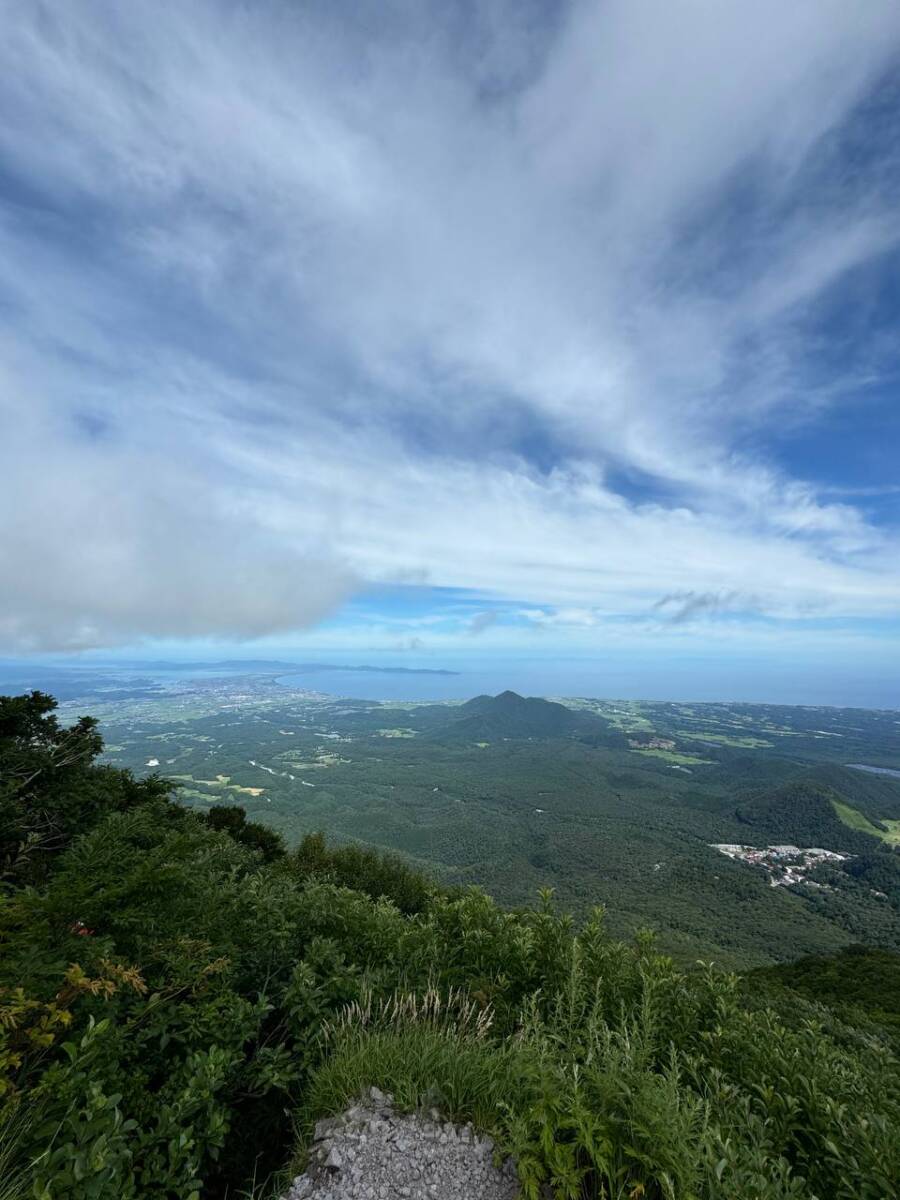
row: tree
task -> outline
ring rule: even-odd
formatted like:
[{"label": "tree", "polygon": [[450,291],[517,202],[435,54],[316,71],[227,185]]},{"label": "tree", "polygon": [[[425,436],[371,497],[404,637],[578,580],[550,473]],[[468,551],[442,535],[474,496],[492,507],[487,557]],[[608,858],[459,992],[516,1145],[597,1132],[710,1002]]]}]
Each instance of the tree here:
[{"label": "tree", "polygon": [[167,798],[172,785],[156,776],[138,782],[129,771],[95,764],[104,744],[95,719],[81,716],[73,725],[63,726],[55,714],[56,700],[38,690],[17,697],[0,697],[0,877],[17,882],[34,881],[46,873],[54,857],[69,845],[74,837],[90,829],[109,811],[123,811],[152,799]]},{"label": "tree", "polygon": [[247,821],[245,809],[241,806],[217,805],[206,814],[206,820],[213,829],[226,832],[236,841],[260,852],[264,862],[271,862],[285,855],[285,849],[282,837],[275,831],[259,823]]}]

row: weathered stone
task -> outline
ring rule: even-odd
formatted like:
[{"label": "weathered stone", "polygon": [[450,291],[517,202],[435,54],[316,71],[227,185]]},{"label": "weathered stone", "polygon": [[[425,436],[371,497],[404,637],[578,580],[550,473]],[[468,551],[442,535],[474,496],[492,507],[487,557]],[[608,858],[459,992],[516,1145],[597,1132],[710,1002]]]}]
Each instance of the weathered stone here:
[{"label": "weathered stone", "polygon": [[392,1109],[393,1098],[375,1088],[342,1116],[316,1124],[317,1145],[313,1149],[306,1174],[298,1177],[282,1200],[478,1200],[513,1200],[519,1193],[514,1164],[508,1158],[500,1169],[493,1167],[493,1141],[478,1137],[469,1125],[459,1129],[443,1119],[435,1108],[426,1115],[400,1115]]},{"label": "weathered stone", "polygon": [[316,1123],[314,1133],[315,1140],[320,1141],[327,1137],[337,1129],[341,1128],[343,1121],[339,1118],[328,1118],[320,1120]]}]

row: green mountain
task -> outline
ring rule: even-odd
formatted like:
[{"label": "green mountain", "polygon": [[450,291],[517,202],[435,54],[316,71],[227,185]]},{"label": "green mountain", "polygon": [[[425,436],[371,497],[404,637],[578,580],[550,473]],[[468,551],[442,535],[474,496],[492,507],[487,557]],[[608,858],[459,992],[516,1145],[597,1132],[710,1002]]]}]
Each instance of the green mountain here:
[{"label": "green mountain", "polygon": [[806,778],[811,782],[819,782],[838,793],[842,802],[858,810],[876,825],[886,818],[900,818],[900,780],[861,771],[832,763],[816,766],[808,771]]},{"label": "green mountain", "polygon": [[563,738],[583,735],[606,728],[606,723],[583,715],[559,703],[532,697],[527,698],[508,690],[495,696],[479,695],[452,711],[452,718],[431,733],[434,738],[444,741],[496,741],[504,739]]},{"label": "green mountain", "polygon": [[764,844],[787,843],[805,847],[820,847],[836,851],[867,853],[879,845],[877,836],[852,827],[839,817],[837,806],[849,807],[847,799],[835,790],[819,781],[823,772],[811,779],[803,777],[779,787],[752,795],[740,803],[735,811],[738,820],[747,827],[747,842]]}]

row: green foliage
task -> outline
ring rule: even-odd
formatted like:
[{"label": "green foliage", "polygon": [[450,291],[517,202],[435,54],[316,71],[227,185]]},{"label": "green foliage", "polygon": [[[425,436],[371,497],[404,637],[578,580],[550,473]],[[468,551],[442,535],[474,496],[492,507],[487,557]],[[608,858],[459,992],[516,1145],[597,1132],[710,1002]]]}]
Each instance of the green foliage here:
[{"label": "green foliage", "polygon": [[62,727],[54,714],[57,701],[42,692],[34,691],[26,695],[0,698],[0,877],[22,882],[41,879],[57,853],[65,849],[76,835],[93,826],[105,812],[124,810],[168,794],[169,785],[155,777],[138,782],[129,771],[94,765],[103,745],[94,718],[83,717],[70,727]]},{"label": "green foliage", "polygon": [[887,850],[880,850],[856,856],[845,865],[844,869],[847,874],[871,888],[881,891],[900,908],[900,854]]},{"label": "green foliage", "polygon": [[31,1117],[15,1103],[0,1104],[0,1200],[25,1200],[30,1190],[31,1168],[24,1145],[30,1138]]},{"label": "green foliage", "polygon": [[[711,843],[793,841],[854,852],[878,845],[841,823],[826,801],[833,792],[877,825],[900,813],[900,781],[841,767],[834,756],[866,762],[899,761],[900,737],[888,714],[728,705],[555,704],[501,696],[463,705],[384,706],[373,703],[299,699],[272,686],[251,700],[253,682],[245,679],[226,710],[185,716],[183,698],[109,705],[112,757],[140,772],[156,758],[183,781],[182,802],[213,814],[230,795],[245,808],[249,822],[266,823],[294,847],[308,834],[327,828],[330,843],[402,853],[406,865],[432,873],[442,886],[479,884],[506,906],[530,904],[539,886],[554,885],[563,904],[582,919],[598,901],[609,905],[609,929],[625,939],[645,923],[659,930],[660,945],[686,965],[703,956],[738,969],[815,953],[831,953],[857,939],[900,949],[900,921],[868,887],[855,887],[850,876],[825,880],[836,890],[769,887],[765,871],[725,859]],[[773,806],[772,816],[749,826],[735,811],[789,783],[804,786]],[[354,867],[331,876],[352,887],[392,896],[406,912],[421,901],[407,901]],[[668,761],[664,749],[641,754],[630,742],[648,743],[656,737],[675,742],[679,755],[711,760],[704,764]],[[798,819],[788,832],[782,824],[794,805]],[[806,805],[810,789],[818,791],[821,804]],[[383,736],[400,728],[408,737]]]},{"label": "green foliage", "polygon": [[790,991],[791,1002],[795,1001],[797,992],[810,1001],[834,1011],[848,1023],[856,1026],[873,1024],[900,1040],[900,953],[854,944],[834,956],[812,956],[787,964],[754,972],[751,978],[755,982],[772,982]]},{"label": "green foliage", "polygon": [[[393,1092],[401,1105],[433,1104],[492,1133],[502,1151],[516,1154],[525,1195],[535,1198],[545,1183],[559,1196],[660,1200],[888,1200],[900,1175],[900,1074],[891,1036],[873,1021],[857,1025],[851,1011],[829,1011],[772,982],[769,999],[710,966],[681,969],[643,932],[627,943],[613,937],[599,908],[579,926],[543,891],[537,908],[506,911],[476,889],[446,891],[390,857],[309,837],[290,855],[260,838],[238,808],[205,817],[166,800],[155,783],[139,801],[128,776],[91,767],[97,737],[88,725],[74,738],[84,757],[66,765],[66,738],[43,699],[10,708],[0,751],[0,774],[13,781],[19,831],[50,813],[63,842],[43,857],[40,871],[16,871],[0,901],[0,1200],[19,1200],[20,1183],[34,1200],[201,1200],[250,1187],[288,1159],[293,1113],[302,1131],[373,1083]],[[65,820],[77,811],[79,836]]]},{"label": "green foliage", "polygon": [[281,836],[266,826],[256,822],[247,822],[245,809],[239,806],[218,805],[206,814],[206,820],[211,828],[224,831],[235,840],[246,846],[259,851],[264,862],[270,862],[283,856],[285,852],[284,842]]},{"label": "green foliage", "polygon": [[536,697],[525,698],[512,691],[506,691],[496,696],[482,695],[475,697],[455,709],[438,709],[430,735],[440,741],[453,742],[457,741],[470,742],[482,739],[496,740],[507,738],[591,736],[604,733],[608,727],[607,722],[575,712],[561,704]]},{"label": "green foliage", "polygon": [[[566,921],[545,912],[518,917],[509,930],[520,953],[505,960],[510,973],[494,986],[496,1010],[480,1022],[434,1021],[433,1006],[402,1006],[400,1017],[372,1021],[369,1007],[352,1006],[329,1032],[330,1053],[312,1079],[303,1113],[305,1129],[315,1115],[340,1109],[366,1084],[376,1083],[407,1107],[438,1101],[454,1118],[471,1120],[492,1133],[503,1151],[515,1154],[527,1197],[536,1197],[547,1182],[558,1196],[642,1196],[673,1200],[790,1196],[889,1197],[900,1168],[898,1065],[883,1044],[846,1049],[813,1020],[789,1023],[770,1009],[746,1010],[733,979],[707,968],[683,975],[645,939],[632,948],[605,938],[599,918],[574,937]],[[541,973],[545,985],[529,991]]]},{"label": "green foliage", "polygon": [[839,817],[835,802],[846,811],[853,811],[833,789],[813,780],[800,779],[775,789],[754,795],[740,804],[737,810],[737,817],[749,827],[747,840],[755,839],[762,843],[785,843],[864,853],[871,853],[877,845],[874,833],[862,832],[868,822],[862,821],[857,828],[851,828]]},{"label": "green foliage", "polygon": [[303,838],[293,855],[293,860],[301,874],[318,876],[365,893],[374,899],[387,898],[406,914],[421,912],[436,892],[436,888],[418,872],[413,870],[397,856],[381,854],[371,848],[358,846],[328,847],[323,834],[315,833]]},{"label": "green foliage", "polygon": [[441,1029],[411,1027],[403,1030],[345,1031],[336,1039],[336,1046],[312,1080],[299,1115],[298,1127],[308,1135],[318,1114],[340,1111],[366,1087],[376,1085],[391,1092],[400,1108],[414,1109],[422,1102],[437,1106],[449,1117],[459,1122],[471,1122],[478,1128],[489,1129],[495,1126],[498,1110],[528,1082],[533,1066],[531,1059],[515,1042],[496,1047]]}]

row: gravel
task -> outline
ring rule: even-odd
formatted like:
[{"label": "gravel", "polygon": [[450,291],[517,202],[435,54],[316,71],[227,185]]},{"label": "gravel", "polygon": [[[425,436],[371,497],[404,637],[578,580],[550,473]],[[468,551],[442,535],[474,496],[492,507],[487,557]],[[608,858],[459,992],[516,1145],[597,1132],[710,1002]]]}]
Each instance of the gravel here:
[{"label": "gravel", "polygon": [[437,1111],[403,1116],[394,1110],[392,1097],[372,1087],[359,1102],[337,1118],[317,1122],[315,1138],[306,1172],[296,1178],[282,1200],[514,1200],[520,1192],[513,1160],[507,1159],[499,1169],[494,1164],[494,1144],[490,1138],[478,1136],[469,1125],[459,1127],[443,1121]]}]

